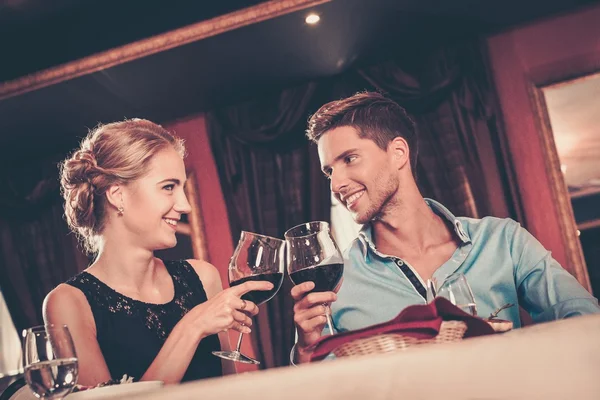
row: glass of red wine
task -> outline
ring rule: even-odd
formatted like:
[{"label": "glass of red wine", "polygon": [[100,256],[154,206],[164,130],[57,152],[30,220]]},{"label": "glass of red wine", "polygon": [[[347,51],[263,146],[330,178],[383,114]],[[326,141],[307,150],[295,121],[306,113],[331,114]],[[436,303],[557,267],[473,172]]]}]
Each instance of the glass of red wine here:
[{"label": "glass of red wine", "polygon": [[[333,291],[340,282],[343,274],[343,259],[340,251],[331,234],[328,222],[316,221],[302,224],[289,229],[285,234],[287,246],[287,267],[290,278],[295,285],[310,281],[314,282],[315,286],[311,292],[320,292]],[[327,310],[325,315],[330,333],[334,333],[329,305],[325,304]]]},{"label": "glass of red wine", "polygon": [[[285,241],[279,239],[250,232],[242,231],[240,239],[229,264],[228,272],[230,288],[248,281],[267,281],[273,283],[273,289],[266,291],[251,291],[245,294],[241,298],[259,305],[268,301],[277,293],[282,284],[284,271]],[[236,349],[232,351],[216,351],[212,354],[222,358],[238,362],[252,364],[259,364],[260,362],[241,353],[240,349],[244,333],[240,333]]]}]

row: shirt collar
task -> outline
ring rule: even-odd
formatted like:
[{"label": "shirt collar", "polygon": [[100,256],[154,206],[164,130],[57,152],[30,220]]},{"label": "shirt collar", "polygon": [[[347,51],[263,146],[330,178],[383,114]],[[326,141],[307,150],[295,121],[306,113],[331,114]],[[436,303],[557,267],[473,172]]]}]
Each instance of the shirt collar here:
[{"label": "shirt collar", "polygon": [[[456,234],[463,244],[471,243],[471,239],[468,233],[463,227],[461,221],[456,218],[447,208],[437,201],[425,197],[426,204],[437,214],[451,222],[454,228]],[[385,257],[386,256],[378,252],[372,238],[372,223],[366,223],[359,232],[359,241],[363,255],[366,259],[367,253],[367,249],[369,249],[380,256]]]}]

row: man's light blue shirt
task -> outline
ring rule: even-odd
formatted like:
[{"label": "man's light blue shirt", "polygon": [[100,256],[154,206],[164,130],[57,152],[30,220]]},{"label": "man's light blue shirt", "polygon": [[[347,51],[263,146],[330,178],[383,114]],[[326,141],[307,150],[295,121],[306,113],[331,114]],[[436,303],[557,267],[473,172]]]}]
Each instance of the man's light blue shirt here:
[{"label": "man's light blue shirt", "polygon": [[[540,322],[599,312],[598,301],[569,274],[534,237],[513,220],[489,217],[478,219],[453,216],[441,203],[428,199],[424,199],[431,209],[452,224],[461,243],[450,259],[438,268],[432,276],[439,282],[452,273],[461,272],[466,276],[474,294],[479,316],[484,318],[507,303],[518,304],[528,311],[535,322]],[[417,286],[425,284],[413,268],[400,258],[378,252],[372,240],[371,225],[366,224],[344,255],[344,280],[336,301],[331,306],[335,329],[340,332],[358,329],[390,320],[407,306],[426,303],[425,299],[409,279],[418,280]],[[521,327],[518,306],[501,311],[498,317],[512,321],[515,327]],[[408,277],[401,269],[407,269]]]}]

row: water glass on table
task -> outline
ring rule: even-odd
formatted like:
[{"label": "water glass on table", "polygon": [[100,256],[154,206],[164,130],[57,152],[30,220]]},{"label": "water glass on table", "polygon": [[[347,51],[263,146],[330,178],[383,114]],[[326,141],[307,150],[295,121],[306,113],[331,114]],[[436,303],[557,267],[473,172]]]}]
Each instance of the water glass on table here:
[{"label": "water glass on table", "polygon": [[24,373],[25,379],[30,389],[38,398],[55,400],[61,399],[72,391],[78,379],[78,362],[73,341],[69,331],[66,325],[44,325],[27,329],[23,331],[24,341],[23,345],[24,353]]},{"label": "water glass on table", "polygon": [[434,278],[433,280],[435,291],[435,297],[443,297],[449,300],[453,304],[467,313],[477,317],[477,311],[475,299],[470,286],[464,274],[460,273],[455,273],[446,277],[439,286]]}]

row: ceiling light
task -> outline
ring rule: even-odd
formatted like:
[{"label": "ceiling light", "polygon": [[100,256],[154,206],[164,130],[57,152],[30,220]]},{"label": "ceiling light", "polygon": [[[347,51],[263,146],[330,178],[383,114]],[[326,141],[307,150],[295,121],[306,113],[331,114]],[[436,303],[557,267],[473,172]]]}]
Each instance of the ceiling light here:
[{"label": "ceiling light", "polygon": [[320,21],[320,17],[318,14],[312,13],[306,17],[305,22],[308,24],[313,25],[319,22]]}]

